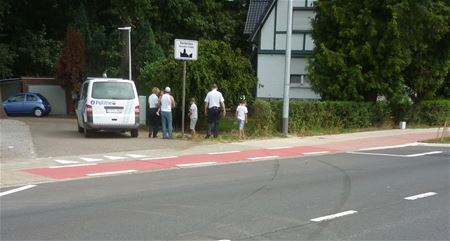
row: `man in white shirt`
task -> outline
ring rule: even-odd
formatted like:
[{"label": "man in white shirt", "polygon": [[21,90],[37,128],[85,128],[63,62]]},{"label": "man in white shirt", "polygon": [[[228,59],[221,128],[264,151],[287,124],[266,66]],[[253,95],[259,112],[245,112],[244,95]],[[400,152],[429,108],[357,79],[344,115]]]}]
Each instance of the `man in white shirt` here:
[{"label": "man in white shirt", "polygon": [[158,110],[158,106],[159,98],[158,96],[160,92],[159,88],[155,87],[152,90],[152,95],[149,96],[148,100],[149,108],[148,123],[149,129],[149,133],[148,137],[151,137],[156,138],[158,132],[160,121],[159,115],[157,111]]},{"label": "man in white shirt", "polygon": [[175,108],[175,103],[174,99],[170,94],[171,90],[170,87],[166,87],[164,91],[164,93],[159,100],[159,111],[161,115],[162,127],[163,135],[163,139],[173,139],[173,135],[172,116],[172,109]]},{"label": "man in white shirt", "polygon": [[223,116],[227,115],[226,114],[224,99],[222,95],[223,94],[218,91],[218,87],[216,83],[211,86],[211,90],[207,95],[204,102],[205,102],[204,109],[205,107],[205,115],[207,116],[208,122],[208,127],[207,134],[205,137],[206,139],[210,137],[211,135],[211,130],[213,133],[213,135],[216,139],[218,136],[218,129],[220,121],[220,108],[222,108]]}]

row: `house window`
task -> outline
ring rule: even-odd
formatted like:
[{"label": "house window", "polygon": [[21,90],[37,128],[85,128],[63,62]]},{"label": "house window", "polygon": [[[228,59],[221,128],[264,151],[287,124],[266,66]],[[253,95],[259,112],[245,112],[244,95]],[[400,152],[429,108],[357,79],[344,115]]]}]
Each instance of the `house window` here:
[{"label": "house window", "polygon": [[295,74],[290,76],[290,83],[292,87],[310,87],[310,81],[308,77],[308,75],[304,74]]},{"label": "house window", "polygon": [[307,7],[314,7],[315,3],[317,0],[308,0],[307,3]]}]

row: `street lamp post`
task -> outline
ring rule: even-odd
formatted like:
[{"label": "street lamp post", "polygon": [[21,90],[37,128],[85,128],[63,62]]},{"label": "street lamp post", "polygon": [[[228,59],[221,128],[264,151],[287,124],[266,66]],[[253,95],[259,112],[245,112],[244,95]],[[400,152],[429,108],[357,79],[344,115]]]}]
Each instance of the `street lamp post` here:
[{"label": "street lamp post", "polygon": [[128,31],[128,53],[129,69],[129,80],[132,80],[132,76],[131,61],[131,27],[129,26],[127,27],[119,27],[118,30]]}]

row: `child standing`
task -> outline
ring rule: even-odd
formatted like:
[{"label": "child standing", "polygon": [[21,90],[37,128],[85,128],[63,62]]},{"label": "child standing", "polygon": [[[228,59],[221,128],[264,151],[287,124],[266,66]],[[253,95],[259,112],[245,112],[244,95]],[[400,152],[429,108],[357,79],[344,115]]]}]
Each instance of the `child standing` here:
[{"label": "child standing", "polygon": [[198,118],[198,111],[195,98],[191,98],[190,100],[190,104],[191,104],[189,109],[189,113],[188,114],[190,118],[190,128],[192,137],[194,137],[196,136],[196,132],[195,128]]},{"label": "child standing", "polygon": [[247,123],[248,117],[247,118],[248,110],[246,106],[247,101],[246,103],[245,97],[242,97],[241,100],[241,104],[237,107],[236,112],[236,117],[238,121],[239,129],[239,138],[241,139],[245,139],[244,124]]}]

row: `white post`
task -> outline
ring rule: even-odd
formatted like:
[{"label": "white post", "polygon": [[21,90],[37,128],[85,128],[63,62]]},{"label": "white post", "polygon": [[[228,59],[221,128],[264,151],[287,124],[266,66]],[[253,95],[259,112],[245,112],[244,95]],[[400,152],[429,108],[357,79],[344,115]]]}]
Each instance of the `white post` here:
[{"label": "white post", "polygon": [[185,104],[186,86],[185,88],[186,82],[186,61],[183,61],[183,74],[182,91],[182,123],[181,127],[182,137],[184,137],[185,121]]},{"label": "white post", "polygon": [[129,70],[129,80],[132,80],[132,76],[131,61],[131,27],[127,26],[129,27],[121,27],[117,29],[119,30],[123,30],[128,31],[128,54]]},{"label": "white post", "polygon": [[129,80],[132,80],[132,73],[131,60],[132,62],[131,57],[131,27],[128,31],[128,44],[129,60]]},{"label": "white post", "polygon": [[292,0],[288,0],[288,4],[287,27],[286,45],[285,58],[285,80],[284,84],[283,107],[282,119],[283,129],[283,135],[288,136],[288,130],[289,108],[289,101],[290,79],[290,74],[291,54],[291,50],[292,28],[292,14],[293,16]]}]

